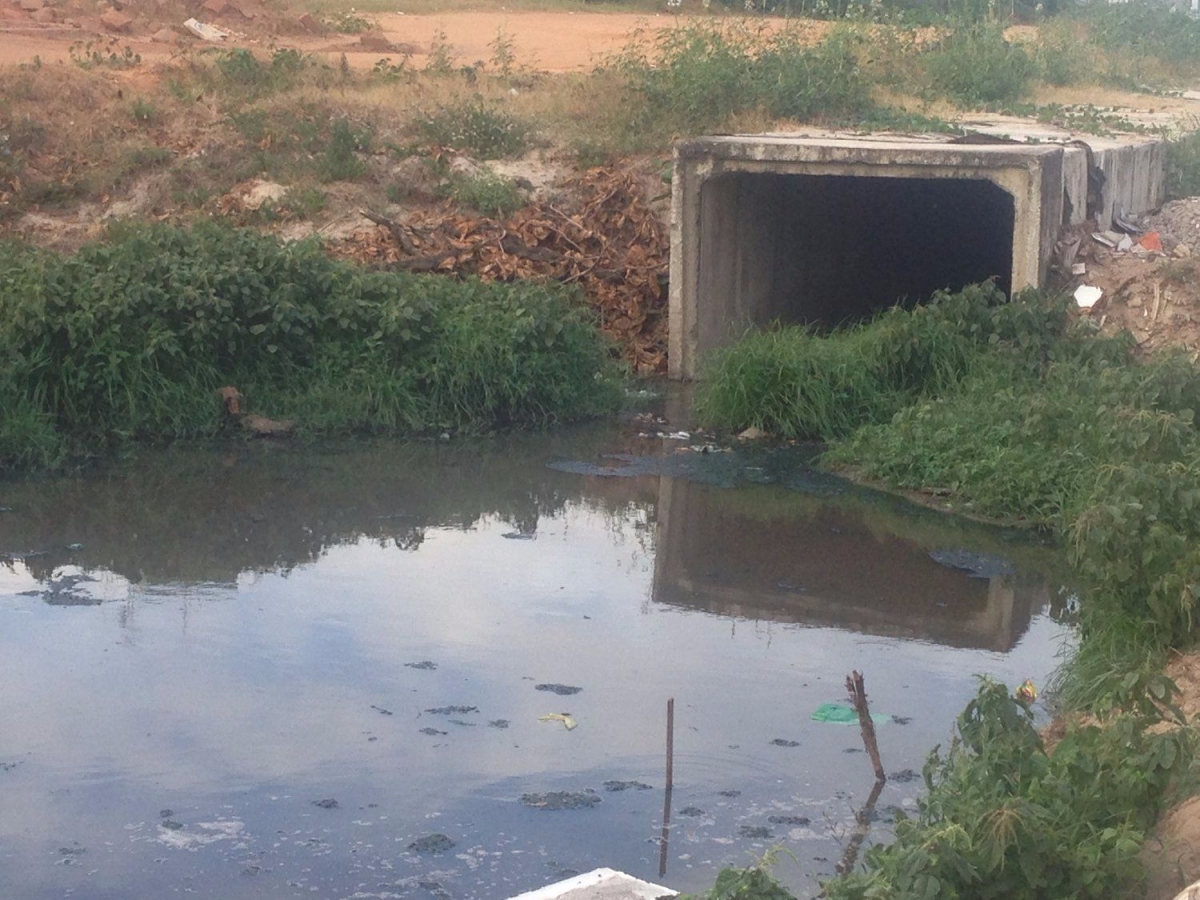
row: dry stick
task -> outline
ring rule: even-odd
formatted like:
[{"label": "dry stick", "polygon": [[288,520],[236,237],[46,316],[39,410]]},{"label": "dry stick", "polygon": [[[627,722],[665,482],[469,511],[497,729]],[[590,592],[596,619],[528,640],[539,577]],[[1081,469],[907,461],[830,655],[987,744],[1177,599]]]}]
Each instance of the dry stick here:
[{"label": "dry stick", "polygon": [[880,795],[885,782],[877,779],[865,805],[856,815],[856,822],[855,831],[847,846],[842,858],[836,866],[836,872],[840,875],[844,875],[852,871],[862,845],[868,832],[874,809]]},{"label": "dry stick", "polygon": [[855,831],[836,870],[839,874],[846,874],[853,869],[859,852],[869,830],[874,809],[886,781],[886,774],[879,753],[874,726],[870,713],[862,675],[856,670],[846,678],[846,686],[851,700],[859,718],[864,745],[875,769],[876,780],[866,803],[856,815]]},{"label": "dry stick", "polygon": [[879,753],[874,725],[870,715],[863,677],[856,669],[846,680],[846,686],[851,700],[859,718],[864,745],[871,759],[877,779],[881,783],[886,781],[887,776],[882,763]]},{"label": "dry stick", "polygon": [[671,804],[673,788],[673,742],[674,720],[674,698],[669,698],[667,704],[666,768],[666,778],[661,838],[660,843],[659,877],[665,876],[667,869]]}]

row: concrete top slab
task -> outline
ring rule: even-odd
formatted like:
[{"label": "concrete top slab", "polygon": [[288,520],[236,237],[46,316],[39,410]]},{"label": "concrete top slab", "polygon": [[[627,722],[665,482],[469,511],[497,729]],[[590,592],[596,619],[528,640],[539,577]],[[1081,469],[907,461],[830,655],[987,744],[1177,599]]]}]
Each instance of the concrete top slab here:
[{"label": "concrete top slab", "polygon": [[820,137],[767,134],[702,137],[676,144],[680,159],[708,157],[721,160],[808,164],[893,165],[992,169],[999,168],[1036,168],[1044,159],[1062,153],[1062,145],[1009,143],[983,144],[950,143],[944,137],[937,141],[897,135],[878,135],[869,137]]},{"label": "concrete top slab", "polygon": [[511,900],[657,900],[661,898],[677,896],[677,892],[665,887],[641,880],[610,868],[600,868],[590,872],[531,891],[519,895]]}]

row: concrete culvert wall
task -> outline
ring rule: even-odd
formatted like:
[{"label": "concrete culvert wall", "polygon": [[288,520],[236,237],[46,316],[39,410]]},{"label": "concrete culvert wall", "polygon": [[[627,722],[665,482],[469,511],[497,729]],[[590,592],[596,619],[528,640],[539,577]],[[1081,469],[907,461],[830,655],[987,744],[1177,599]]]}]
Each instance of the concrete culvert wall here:
[{"label": "concrete culvert wall", "polygon": [[1007,293],[1011,284],[1015,206],[1013,196],[989,180],[749,173],[729,173],[710,179],[702,185],[697,298],[701,309],[721,308],[734,301],[732,316],[700,317],[698,339],[703,346],[720,346],[730,325],[773,322],[835,325],[860,320],[899,301],[911,306],[941,289],[956,289],[993,278]]},{"label": "concrete culvert wall", "polygon": [[[1063,227],[1083,225],[1091,207],[1094,228],[1107,229],[1116,210],[1139,215],[1161,203],[1165,152],[1159,139],[1017,143],[981,138],[967,142],[897,135],[813,136],[770,134],[711,136],[680,142],[675,149],[672,207],[669,362],[672,378],[696,378],[704,355],[737,340],[751,328],[776,322],[833,325],[860,319],[897,302],[917,303],[943,288],[955,289],[992,278],[1008,293],[1045,284]],[[1089,186],[1094,182],[1103,187],[1089,208]]]}]

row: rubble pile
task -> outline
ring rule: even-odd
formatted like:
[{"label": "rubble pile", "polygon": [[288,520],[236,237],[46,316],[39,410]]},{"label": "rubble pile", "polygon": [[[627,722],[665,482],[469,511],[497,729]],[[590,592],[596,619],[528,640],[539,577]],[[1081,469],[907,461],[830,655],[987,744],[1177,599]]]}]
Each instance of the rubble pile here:
[{"label": "rubble pile", "polygon": [[581,287],[604,332],[616,341],[635,373],[645,376],[666,371],[669,234],[648,203],[641,179],[634,172],[599,167],[569,178],[554,200],[533,201],[503,221],[467,213],[448,205],[414,212],[402,222],[364,212],[378,227],[331,245],[331,252],[362,263],[409,271],[464,276],[475,275],[488,280],[551,279]]}]

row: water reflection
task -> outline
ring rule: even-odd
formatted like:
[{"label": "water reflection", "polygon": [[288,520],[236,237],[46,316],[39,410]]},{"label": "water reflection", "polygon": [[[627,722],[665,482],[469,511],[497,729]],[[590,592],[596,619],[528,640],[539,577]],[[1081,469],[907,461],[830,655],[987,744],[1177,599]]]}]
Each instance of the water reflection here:
[{"label": "water reflection", "polygon": [[845,498],[839,502],[758,486],[735,492],[674,478],[663,478],[659,489],[654,592],[655,601],[733,617],[845,628],[859,633],[931,640],[952,646],[1007,651],[1023,636],[1034,613],[1050,607],[1051,591],[1039,574],[974,577],[935,561],[929,551],[961,542],[964,536],[944,521],[919,531],[909,522],[890,521]]},{"label": "water reflection", "polygon": [[[160,897],[188,891],[207,897],[500,897],[603,864],[657,879],[664,823],[663,707],[676,698],[676,739],[667,882],[688,891],[709,885],[716,870],[782,841],[797,855],[779,873],[802,894],[830,874],[873,779],[854,730],[810,720],[813,708],[842,700],[847,670],[864,670],[875,707],[912,722],[881,727],[880,746],[889,770],[917,769],[974,689],[973,672],[1039,680],[1051,669],[1061,635],[1041,584],[1054,559],[1040,547],[803,474],[788,458],[661,452],[629,431],[604,426],[454,445],[354,444],[333,452],[254,446],[228,456],[199,452],[152,453],[90,477],[0,486],[0,633],[0,897]],[[930,552],[960,549],[1014,561],[1017,572],[984,581],[932,561]],[[557,813],[522,806],[523,793],[595,791],[601,802]],[[910,804],[920,785],[900,780],[885,787],[868,841],[886,837],[887,809]],[[564,697],[536,689],[549,682],[583,688]],[[566,711],[577,729],[541,717]],[[479,710],[445,715],[427,711],[452,706]],[[651,786],[617,792],[606,781]]]}]

